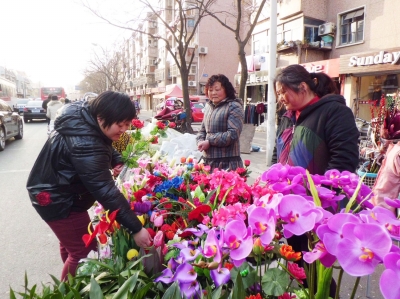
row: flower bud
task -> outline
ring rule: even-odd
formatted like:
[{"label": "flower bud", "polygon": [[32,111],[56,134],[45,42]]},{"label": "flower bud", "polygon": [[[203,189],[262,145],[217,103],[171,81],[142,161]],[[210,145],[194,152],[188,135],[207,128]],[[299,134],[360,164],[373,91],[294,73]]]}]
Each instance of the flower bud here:
[{"label": "flower bud", "polygon": [[207,264],[207,268],[210,270],[214,270],[218,268],[219,267],[219,263],[217,262],[212,262]]},{"label": "flower bud", "polygon": [[256,238],[253,245],[253,253],[258,256],[259,255],[260,255],[264,254],[265,250],[264,246],[263,246],[261,241],[260,238]]},{"label": "flower bud", "polygon": [[251,160],[244,160],[244,164],[247,168],[249,166],[251,162],[249,161]]}]

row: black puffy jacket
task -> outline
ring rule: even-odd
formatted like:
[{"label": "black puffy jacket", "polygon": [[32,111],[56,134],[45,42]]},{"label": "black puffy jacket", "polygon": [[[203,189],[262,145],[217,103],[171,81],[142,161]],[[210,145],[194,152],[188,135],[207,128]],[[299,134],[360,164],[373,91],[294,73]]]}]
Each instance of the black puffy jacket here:
[{"label": "black puffy jacket", "polygon": [[103,134],[97,122],[90,113],[88,104],[84,102],[78,102],[63,107],[61,114],[55,121],[55,129],[41,151],[28,178],[27,187],[32,204],[44,221],[53,221],[68,217],[70,211],[85,211],[92,206],[96,199],[106,210],[112,211],[120,209],[117,215],[117,221],[126,227],[133,233],[140,231],[142,227],[140,222],[131,209],[128,202],[115,185],[110,169],[121,163],[121,158],[111,145],[112,141]]}]

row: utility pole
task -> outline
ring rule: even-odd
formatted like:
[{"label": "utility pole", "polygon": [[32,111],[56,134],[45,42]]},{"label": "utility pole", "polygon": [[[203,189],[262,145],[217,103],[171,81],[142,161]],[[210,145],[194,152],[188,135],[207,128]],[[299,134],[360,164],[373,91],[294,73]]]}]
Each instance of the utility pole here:
[{"label": "utility pole", "polygon": [[268,102],[267,125],[266,150],[266,158],[267,166],[271,166],[271,162],[273,151],[275,145],[276,125],[276,99],[274,91],[273,81],[275,77],[276,72],[277,34],[277,0],[271,0],[270,3],[270,28],[269,43],[270,47],[269,52],[269,59],[268,82]]}]

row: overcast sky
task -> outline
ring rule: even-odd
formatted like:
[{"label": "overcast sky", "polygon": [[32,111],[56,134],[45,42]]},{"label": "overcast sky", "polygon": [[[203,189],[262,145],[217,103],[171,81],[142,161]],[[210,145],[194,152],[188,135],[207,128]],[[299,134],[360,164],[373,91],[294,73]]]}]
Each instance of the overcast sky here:
[{"label": "overcast sky", "polygon": [[[0,65],[5,67],[24,71],[34,81],[40,81],[42,85],[53,86],[62,86],[66,88],[78,84],[83,77],[82,73],[96,48],[93,43],[105,48],[110,48],[114,44],[130,34],[128,30],[123,30],[107,24],[96,16],[81,4],[81,0],[0,0]],[[136,0],[89,0],[95,7],[112,16],[121,15],[121,21],[129,12],[129,6]],[[125,1],[126,5],[121,4]]]}]

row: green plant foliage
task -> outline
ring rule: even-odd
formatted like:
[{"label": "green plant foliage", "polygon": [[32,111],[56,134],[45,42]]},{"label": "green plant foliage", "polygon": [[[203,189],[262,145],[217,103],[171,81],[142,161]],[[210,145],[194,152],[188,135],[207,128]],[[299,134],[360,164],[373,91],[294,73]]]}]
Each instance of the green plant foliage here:
[{"label": "green plant foliage", "polygon": [[271,268],[273,269],[268,269],[265,273],[262,278],[262,284],[263,290],[267,295],[278,296],[279,296],[285,293],[286,289],[286,288],[289,284],[289,275],[284,271],[280,269],[276,268]]}]

